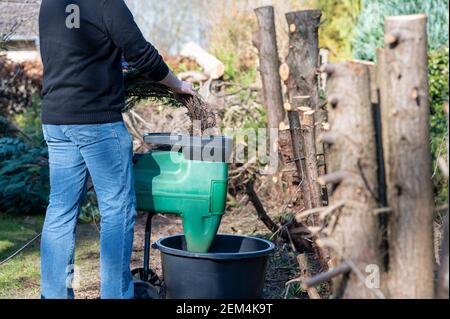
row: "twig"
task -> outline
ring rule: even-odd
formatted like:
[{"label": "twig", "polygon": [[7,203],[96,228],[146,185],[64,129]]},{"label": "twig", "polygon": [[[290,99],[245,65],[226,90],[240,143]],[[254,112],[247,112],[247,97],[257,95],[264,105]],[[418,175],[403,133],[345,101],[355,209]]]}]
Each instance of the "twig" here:
[{"label": "twig", "polygon": [[331,206],[314,208],[303,212],[298,213],[296,216],[296,221],[301,222],[311,215],[315,214],[320,213],[320,219],[322,220],[328,215],[332,213],[336,210],[342,208],[346,203],[345,201],[341,201]]},{"label": "twig", "polygon": [[303,289],[307,290],[308,288],[316,286],[320,284],[321,283],[329,281],[333,278],[340,275],[350,272],[353,269],[346,263],[343,264],[332,269],[327,272],[319,274],[304,281],[303,281],[301,285]]},{"label": "twig", "polygon": [[246,188],[246,192],[249,197],[250,200],[253,204],[256,210],[258,217],[266,226],[269,230],[273,233],[277,232],[280,227],[268,216],[259,198],[254,189],[254,180],[251,180],[247,183]]}]

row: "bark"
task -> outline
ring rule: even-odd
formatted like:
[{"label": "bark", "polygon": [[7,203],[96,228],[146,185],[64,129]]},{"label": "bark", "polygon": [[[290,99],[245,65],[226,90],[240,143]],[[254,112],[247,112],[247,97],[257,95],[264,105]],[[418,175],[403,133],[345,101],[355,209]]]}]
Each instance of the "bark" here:
[{"label": "bark", "polygon": [[320,188],[317,182],[318,172],[317,151],[315,133],[316,129],[315,120],[317,119],[320,123],[324,121],[319,94],[317,70],[319,62],[318,29],[321,17],[321,11],[317,10],[307,10],[287,13],[286,17],[289,28],[289,53],[286,59],[287,65],[280,72],[286,80],[289,96],[289,100],[296,110],[302,107],[309,107],[312,111],[302,112],[302,143],[304,150],[303,154],[305,158],[304,171],[306,179],[307,187],[304,193],[307,202],[305,206],[310,209],[318,207],[322,205]]},{"label": "bark", "polygon": [[[304,149],[306,174],[310,195],[310,203],[311,208],[316,208],[322,206],[321,191],[320,186],[318,182],[318,172],[317,153],[316,149],[315,126],[315,111],[308,111],[303,113],[301,125],[302,125],[302,133]],[[315,227],[317,224],[315,221]]]},{"label": "bark", "polygon": [[[289,69],[289,76],[286,83],[288,88],[290,102],[293,103],[293,99],[298,96],[310,96],[310,107],[316,112],[316,121],[320,124],[326,121],[326,111],[322,108],[323,102],[320,98],[319,91],[317,71],[319,64],[319,50],[318,31],[320,24],[322,14],[320,10],[307,10],[303,11],[290,12],[286,14],[286,19],[290,29],[289,36],[289,53],[286,59]],[[317,149],[322,150],[318,146]]]},{"label": "bark", "polygon": [[[333,263],[337,265],[346,263],[350,261],[364,274],[367,266],[374,265],[381,267],[381,258],[378,250],[379,246],[379,227],[377,217],[373,212],[378,204],[372,193],[377,187],[375,137],[370,96],[370,84],[369,71],[367,65],[355,62],[348,63],[332,66],[328,81],[328,95],[334,97],[335,105],[329,110],[328,115],[332,129],[328,134],[328,140],[333,141],[330,150],[330,174],[320,178],[321,182],[334,184],[334,190],[330,199],[330,206],[342,202],[346,203],[343,207],[335,211],[329,225],[330,231],[329,237],[336,242],[339,251],[333,250]],[[369,287],[353,271],[347,275],[336,278],[334,282],[334,293],[345,298],[374,298],[378,296],[373,289]]]},{"label": "bark", "polygon": [[280,64],[278,52],[274,16],[274,10],[272,6],[267,6],[254,9],[258,20],[259,29],[254,38],[254,44],[257,48],[259,52],[259,69],[263,84],[263,94],[264,104],[266,108],[269,128],[279,128],[279,124],[284,120],[285,116],[283,105],[282,89],[279,71]]},{"label": "bark", "polygon": [[299,114],[297,111],[288,111],[287,114],[289,122],[291,137],[293,154],[298,176],[300,181],[301,192],[302,192],[303,203],[306,209],[311,209],[312,207],[308,181],[307,180],[306,172],[305,161],[303,161],[304,156],[303,142],[301,130],[302,130],[301,125]]},{"label": "bark", "polygon": [[449,299],[449,217],[447,212],[444,223],[444,234],[441,248],[440,261],[440,267],[438,275],[438,279],[436,293],[436,298],[441,299]]},{"label": "bark", "polygon": [[385,81],[386,99],[382,115],[387,125],[386,139],[387,149],[385,160],[387,167],[388,204],[393,209],[389,225],[390,261],[389,285],[392,298],[430,298],[434,297],[433,272],[433,198],[431,174],[432,169],[429,128],[428,65],[427,52],[427,18],[424,14],[415,16],[387,17],[385,25],[385,44],[383,76]]}]

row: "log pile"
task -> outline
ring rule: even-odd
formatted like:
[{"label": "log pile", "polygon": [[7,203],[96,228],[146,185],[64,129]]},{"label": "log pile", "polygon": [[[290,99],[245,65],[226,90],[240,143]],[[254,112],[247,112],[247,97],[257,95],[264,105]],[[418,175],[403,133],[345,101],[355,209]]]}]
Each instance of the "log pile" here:
[{"label": "log pile", "polygon": [[[387,17],[385,25],[385,47],[377,52],[377,64],[364,61],[352,61],[339,64],[325,64],[319,68],[320,63],[327,60],[326,52],[319,53],[317,35],[321,13],[314,10],[291,12],[286,15],[290,35],[289,54],[276,73],[272,69],[279,64],[273,30],[267,30],[272,24],[270,20],[274,10],[264,7],[256,10],[261,25],[256,42],[260,52],[261,75],[266,99],[272,99],[266,106],[274,119],[281,103],[279,81],[285,82],[287,89],[287,98],[283,106],[288,121],[280,124],[280,143],[284,169],[294,173],[287,180],[291,185],[291,201],[300,207],[295,220],[301,227],[289,230],[290,236],[298,234],[315,242],[327,258],[330,253],[330,270],[317,275],[308,273],[308,269],[301,269],[302,276],[292,281],[300,281],[313,299],[317,297],[314,287],[322,283],[333,281],[333,297],[341,298],[448,298],[448,215],[445,220],[444,234],[437,285],[434,278],[433,217],[434,209],[431,178],[431,164],[427,51],[427,18],[423,15]],[[448,177],[448,164],[442,158],[438,162],[444,175]],[[327,90],[327,112],[318,90]],[[301,254],[300,267],[310,267]],[[265,38],[271,39],[271,47],[261,45]]]}]

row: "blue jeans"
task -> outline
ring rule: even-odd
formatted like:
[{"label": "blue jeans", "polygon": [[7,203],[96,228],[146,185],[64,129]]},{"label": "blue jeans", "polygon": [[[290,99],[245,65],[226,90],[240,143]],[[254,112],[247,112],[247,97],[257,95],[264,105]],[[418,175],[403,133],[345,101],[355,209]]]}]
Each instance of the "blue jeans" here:
[{"label": "blue jeans", "polygon": [[101,299],[130,299],[134,297],[134,288],[130,269],[136,204],[132,166],[132,139],[123,122],[86,125],[43,125],[44,136],[49,150],[50,180],[51,192],[42,235],[41,248],[42,297],[46,299],[74,299],[74,293],[71,286],[74,268],[75,232],[81,205],[86,193],[88,174],[91,175],[98,200],[101,216],[100,251]]}]

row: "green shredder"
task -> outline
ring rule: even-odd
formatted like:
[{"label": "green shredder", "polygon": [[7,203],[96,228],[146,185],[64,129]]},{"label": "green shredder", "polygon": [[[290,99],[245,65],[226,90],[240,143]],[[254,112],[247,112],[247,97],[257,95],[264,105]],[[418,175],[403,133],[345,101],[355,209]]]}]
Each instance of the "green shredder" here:
[{"label": "green shredder", "polygon": [[[146,228],[146,241],[145,254],[150,248],[151,219],[154,214],[176,214],[181,216],[187,248],[189,252],[207,253],[219,228],[222,216],[225,212],[228,176],[227,162],[231,155],[232,145],[232,138],[217,136],[200,137],[170,133],[157,133],[144,135],[144,141],[152,145],[152,149],[149,153],[135,155],[134,175],[137,200],[137,209],[149,213]],[[144,256],[144,269],[148,273],[145,263],[148,263],[149,256]]]}]

